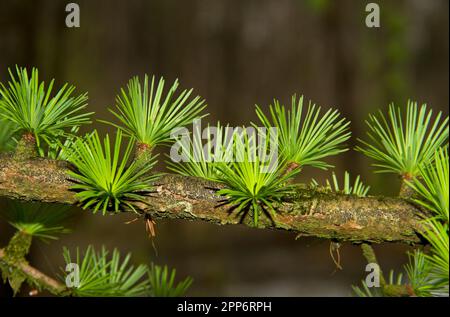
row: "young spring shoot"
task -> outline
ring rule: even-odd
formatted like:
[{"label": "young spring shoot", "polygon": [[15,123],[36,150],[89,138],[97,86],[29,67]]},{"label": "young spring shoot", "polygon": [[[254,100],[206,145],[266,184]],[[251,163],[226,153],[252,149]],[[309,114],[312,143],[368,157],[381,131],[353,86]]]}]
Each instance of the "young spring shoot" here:
[{"label": "young spring shoot", "polygon": [[435,154],[434,162],[432,164],[420,167],[420,177],[416,177],[412,181],[408,181],[408,185],[419,195],[419,198],[413,200],[428,210],[433,211],[436,217],[440,220],[448,223],[449,219],[449,162],[448,147],[445,148],[440,148]]},{"label": "young spring shoot", "polygon": [[10,80],[7,85],[0,83],[0,117],[15,124],[15,128],[23,134],[35,139],[35,143],[39,146],[42,139],[48,144],[52,144],[53,141],[61,136],[69,134],[72,127],[90,123],[89,116],[93,113],[85,113],[81,111],[87,107],[87,94],[83,94],[78,96],[73,96],[74,86],[65,85],[52,95],[54,82],[53,79],[47,88],[44,82],[39,82],[38,70],[33,67],[30,78],[26,68],[22,68],[16,67],[16,75],[9,69]]},{"label": "young spring shoot", "polygon": [[420,283],[419,291],[425,295],[444,296],[448,296],[449,274],[449,240],[448,236],[449,230],[449,165],[448,146],[436,150],[433,162],[428,165],[420,167],[420,175],[407,183],[414,190],[418,197],[413,199],[416,203],[433,212],[433,216],[425,219],[424,221],[422,234],[431,246],[430,254],[414,254],[415,257],[422,256],[421,263],[423,267],[418,271],[429,272],[425,277],[424,274],[417,274],[425,283]]},{"label": "young spring shoot", "polygon": [[109,123],[121,129],[128,135],[134,138],[138,142],[138,146],[151,149],[160,144],[168,144],[170,140],[170,133],[175,128],[185,126],[192,123],[195,118],[202,117],[201,112],[206,106],[199,96],[190,99],[193,90],[183,90],[177,97],[175,94],[178,87],[178,81],[175,81],[164,97],[163,93],[165,82],[162,77],[158,82],[153,76],[149,86],[149,80],[146,74],[142,85],[138,77],[133,77],[129,82],[126,90],[122,89],[116,100],[116,111],[109,109],[120,121],[121,125]]},{"label": "young spring shoot", "polygon": [[83,209],[90,208],[95,212],[102,210],[103,214],[111,210],[117,212],[121,211],[126,207],[136,212],[134,205],[137,201],[143,201],[143,193],[151,191],[152,189],[151,183],[157,179],[158,175],[148,173],[156,163],[154,156],[146,165],[141,165],[134,161],[128,165],[133,147],[133,142],[129,142],[121,158],[120,154],[122,146],[122,132],[118,129],[115,141],[112,147],[109,136],[107,134],[102,143],[96,130],[84,139],[79,139],[72,145],[68,159],[76,167],[76,171],[69,171],[69,175],[78,183],[71,187],[79,192],[75,195],[83,205]]},{"label": "young spring shoot", "polygon": [[433,281],[433,287],[435,292],[441,294],[441,296],[448,296],[449,292],[449,230],[448,223],[444,223],[434,218],[426,220],[425,225],[425,229],[423,233],[424,237],[431,244],[430,253],[425,255],[430,265],[430,271]]},{"label": "young spring shoot", "polygon": [[[220,172],[216,165],[229,161],[228,155],[232,152],[232,144],[227,137],[228,126],[224,127],[218,122],[215,127],[208,126],[206,144],[202,143],[202,132],[198,129],[194,129],[191,139],[190,134],[184,135],[176,141],[177,143],[173,146],[173,150],[178,152],[174,154],[181,157],[179,162],[168,161],[168,168],[181,175],[188,176],[194,176],[213,181],[220,182],[221,180]],[[171,152],[171,157],[175,155]]]},{"label": "young spring shoot", "polygon": [[[234,145],[235,159],[230,163],[221,163],[216,166],[220,172],[221,181],[228,187],[217,192],[226,197],[225,202],[231,205],[233,210],[237,210],[238,215],[241,215],[241,222],[249,212],[253,217],[253,224],[257,227],[261,213],[266,215],[271,221],[275,212],[274,203],[282,201],[288,194],[292,193],[293,185],[288,183],[289,179],[299,172],[298,168],[287,171],[285,162],[267,153],[267,146],[262,145],[256,146],[255,138],[255,134],[249,135],[244,129],[240,135],[236,134],[234,138]],[[257,149],[262,146],[262,150]]]},{"label": "young spring shoot", "polygon": [[[82,258],[77,247],[74,259],[69,250],[64,247],[63,254],[66,265],[73,263],[79,265],[78,285],[69,285],[70,294],[74,296],[88,297],[107,296],[150,296],[150,282],[146,275],[148,270],[147,266],[142,264],[136,267],[129,264],[131,256],[129,253],[122,259],[118,250],[114,249],[111,256],[104,246],[97,252],[91,244],[86,250]],[[66,270],[61,270],[65,273],[61,280],[65,283],[69,274]]]},{"label": "young spring shoot", "polygon": [[[383,287],[369,287],[364,279],[361,282],[361,286],[352,286],[352,289],[355,295],[359,297],[381,297],[386,296],[385,291]],[[392,285],[394,288],[399,285],[399,287],[403,285],[403,273],[399,273],[397,276],[393,270],[389,271],[388,285]]]},{"label": "young spring shoot", "polygon": [[366,122],[370,130],[368,134],[370,141],[359,140],[363,146],[357,146],[356,149],[377,162],[372,165],[377,168],[376,172],[383,173],[394,173],[400,175],[407,180],[420,175],[420,169],[423,165],[430,164],[434,158],[435,151],[448,142],[448,135],[449,131],[448,122],[448,117],[441,121],[442,113],[440,112],[432,121],[432,110],[428,110],[425,104],[419,108],[417,103],[408,102],[406,113],[406,119],[403,118],[400,109],[391,104],[389,107],[389,115],[387,119],[380,110],[379,117],[372,114]]},{"label": "young spring shoot", "polygon": [[348,130],[350,122],[347,122],[345,118],[340,118],[340,113],[336,110],[330,109],[321,116],[321,108],[315,105],[310,102],[304,117],[303,116],[303,95],[297,100],[296,95],[292,95],[291,109],[286,109],[278,100],[274,100],[274,105],[270,105],[270,118],[266,116],[260,107],[256,105],[256,113],[263,125],[267,128],[274,127],[278,128],[278,137],[280,152],[283,157],[288,163],[292,163],[300,167],[309,166],[325,169],[333,166],[322,160],[326,157],[335,155],[349,150],[343,146],[343,143],[349,139],[351,134]]},{"label": "young spring shoot", "polygon": [[148,278],[150,285],[151,292],[152,296],[157,297],[180,297],[184,295],[192,284],[193,280],[191,277],[187,277],[183,280],[178,283],[175,283],[176,272],[175,268],[170,270],[167,266],[161,267],[152,263],[148,271]]},{"label": "young spring shoot", "polygon": [[16,131],[16,127],[14,123],[1,118],[1,115],[0,117],[0,152],[12,151],[14,149],[15,145],[15,141],[14,136]]},{"label": "young spring shoot", "polygon": [[13,201],[4,208],[4,215],[9,224],[21,232],[31,236],[36,237],[44,241],[59,239],[57,235],[62,234],[70,232],[64,225],[67,219],[71,217],[70,206],[67,206],[59,204],[49,204],[34,202],[19,202]]},{"label": "young spring shoot", "polygon": [[[339,185],[339,181],[334,171],[332,174],[332,180],[326,180],[326,187],[331,190],[342,193],[346,195],[354,195],[360,197],[366,197],[370,189],[370,186],[364,184],[361,180],[359,175],[357,176],[352,185],[350,173],[346,171],[344,173],[344,183],[342,187]],[[311,182],[312,187],[316,187],[319,186],[318,182],[313,178]]]},{"label": "young spring shoot", "polygon": [[[44,144],[46,145],[41,144],[37,148],[38,154],[39,156],[56,160],[67,160],[71,149],[75,142],[79,138],[77,134],[79,130],[79,126],[74,126],[70,131],[71,134],[64,137],[60,140],[55,140],[50,144]],[[88,137],[91,134],[87,134],[84,138]]]}]

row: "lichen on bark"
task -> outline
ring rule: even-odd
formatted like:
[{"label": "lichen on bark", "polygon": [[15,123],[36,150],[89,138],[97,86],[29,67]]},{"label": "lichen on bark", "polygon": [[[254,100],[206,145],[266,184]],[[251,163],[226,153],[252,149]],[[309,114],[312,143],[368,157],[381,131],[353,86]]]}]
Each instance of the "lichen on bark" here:
[{"label": "lichen on bark", "polygon": [[37,156],[36,142],[36,138],[35,137],[32,133],[28,132],[27,132],[23,134],[21,138],[17,144],[14,154],[14,159],[18,161],[24,161],[32,158]]},{"label": "lichen on bark", "polygon": [[16,266],[10,265],[16,263],[26,263],[25,257],[28,253],[31,245],[32,240],[32,236],[18,230],[11,239],[5,249],[5,256],[0,261],[0,269],[2,273],[2,278],[4,282],[8,281],[15,294],[18,292],[22,284],[28,277]]},{"label": "lichen on bark", "polygon": [[[257,228],[278,229],[291,231],[298,234],[342,241],[361,242],[401,242],[410,244],[421,242],[419,231],[421,224],[419,215],[422,211],[413,204],[404,199],[383,197],[359,197],[334,193],[322,188],[311,188],[301,184],[296,187],[296,191],[282,203],[276,205],[276,212],[272,219],[263,216]],[[242,219],[229,210],[231,206],[222,203],[223,197],[218,197],[217,192],[224,185],[194,177],[166,174],[153,184],[154,191],[144,197],[145,203],[137,204],[140,213],[144,213],[153,218],[163,218],[201,220],[221,225],[242,223],[250,226],[254,225],[246,218]],[[78,204],[71,187],[74,183],[66,173],[69,167],[66,162],[39,158],[18,162],[10,155],[0,155],[0,196],[16,199],[33,200],[44,202],[56,202],[68,204]]]}]

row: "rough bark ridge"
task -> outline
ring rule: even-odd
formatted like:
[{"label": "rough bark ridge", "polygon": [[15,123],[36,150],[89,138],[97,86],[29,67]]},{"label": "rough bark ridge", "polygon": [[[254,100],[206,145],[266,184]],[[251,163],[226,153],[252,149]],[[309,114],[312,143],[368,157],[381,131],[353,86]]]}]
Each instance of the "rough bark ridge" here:
[{"label": "rough bark ridge", "polygon": [[[303,236],[311,236],[342,241],[379,243],[386,242],[420,243],[420,217],[418,207],[400,198],[374,197],[359,198],[352,196],[333,193],[323,189],[312,189],[299,185],[295,194],[287,198],[286,202],[277,206],[277,213],[273,221],[262,216],[258,228],[265,228],[289,230]],[[250,218],[240,219],[230,212],[230,206],[220,204],[221,197],[216,196],[216,191],[223,185],[191,177],[186,177],[175,175],[164,175],[155,185],[155,192],[146,196],[146,203],[139,204],[139,211],[155,218],[171,218],[206,221],[220,225],[242,223],[252,226]],[[10,155],[1,155],[0,160],[0,196],[16,199],[77,204],[74,191],[70,190],[72,182],[66,173],[68,166],[66,162],[39,158],[19,161]]]}]

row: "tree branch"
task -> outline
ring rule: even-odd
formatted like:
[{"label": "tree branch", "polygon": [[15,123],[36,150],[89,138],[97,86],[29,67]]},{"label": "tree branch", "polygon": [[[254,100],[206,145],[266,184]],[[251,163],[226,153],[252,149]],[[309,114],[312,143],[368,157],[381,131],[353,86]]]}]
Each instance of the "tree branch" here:
[{"label": "tree branch", "polygon": [[390,284],[386,282],[386,280],[377,260],[374,250],[371,245],[364,243],[361,246],[363,253],[363,255],[366,259],[368,263],[376,263],[379,267],[380,280],[380,284],[381,290],[384,296],[389,297],[403,297],[416,296],[412,286],[408,284]]},{"label": "tree branch", "polygon": [[46,289],[55,295],[62,294],[67,290],[65,285],[54,279],[46,275],[35,268],[31,266],[25,261],[8,261],[5,250],[0,248],[0,267],[6,266],[7,271],[19,270],[30,283],[32,285],[37,285],[42,288]]},{"label": "tree branch", "polygon": [[[263,216],[257,227],[292,231],[304,236],[311,236],[342,241],[361,242],[388,242],[419,243],[421,239],[417,232],[420,231],[420,209],[400,198],[374,197],[363,198],[333,193],[324,189],[312,189],[299,185],[295,194],[287,198],[286,202],[277,206],[277,214],[271,220]],[[243,223],[252,226],[250,216],[242,219],[230,212],[230,206],[219,204],[223,197],[218,197],[216,191],[223,185],[191,177],[186,177],[175,175],[164,175],[155,185],[156,191],[145,197],[146,204],[138,203],[139,211],[155,218],[172,218],[207,221],[218,225]],[[0,160],[0,196],[16,199],[77,204],[74,191],[70,190],[72,183],[66,173],[69,166],[67,162],[50,160],[41,158],[17,162],[11,155],[1,155]]]}]

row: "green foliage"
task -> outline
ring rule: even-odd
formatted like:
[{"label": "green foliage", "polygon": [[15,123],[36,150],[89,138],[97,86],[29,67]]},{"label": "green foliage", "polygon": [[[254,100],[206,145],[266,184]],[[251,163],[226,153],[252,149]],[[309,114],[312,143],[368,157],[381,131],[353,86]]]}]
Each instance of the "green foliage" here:
[{"label": "green foliage", "polygon": [[[332,181],[326,180],[326,184],[327,188],[336,192],[340,192],[346,195],[355,195],[359,197],[365,197],[370,189],[370,186],[365,186],[360,179],[360,175],[357,176],[352,184],[351,184],[349,172],[345,171],[344,174],[344,184],[342,188],[340,187],[338,179],[334,171],[332,174]],[[312,186],[314,187],[318,186],[318,182],[313,179],[312,182]]]},{"label": "green foliage", "polygon": [[15,134],[16,129],[16,125],[13,123],[1,118],[1,114],[0,117],[0,152],[4,152],[13,150],[14,149],[15,141],[13,137]]},{"label": "green foliage", "polygon": [[436,151],[433,164],[420,167],[420,177],[416,177],[412,181],[406,182],[410,185],[421,198],[413,200],[417,203],[429,210],[434,212],[437,218],[448,223],[449,219],[449,163],[448,148],[442,148]]},{"label": "green foliage", "polygon": [[[407,273],[410,287],[416,296],[448,296],[449,290],[449,259],[448,216],[449,202],[448,198],[449,188],[448,148],[438,148],[434,154],[434,158],[430,159],[431,164],[426,165],[424,164],[419,167],[419,174],[413,180],[406,183],[413,188],[419,197],[413,200],[433,213],[435,215],[424,220],[422,233],[424,237],[431,245],[430,251],[426,253],[417,250],[412,254],[409,255],[409,262],[404,268]],[[375,294],[373,290],[369,290],[363,282],[363,289],[353,288],[358,296]],[[378,291],[377,296],[385,295]]]},{"label": "green foliage", "polygon": [[[0,84],[0,151],[13,149],[15,133],[33,134],[40,157],[67,160],[75,166],[68,174],[76,183],[72,188],[77,191],[76,196],[84,209],[119,212],[128,209],[135,211],[137,202],[145,203],[144,195],[152,190],[152,184],[159,176],[150,172],[157,161],[149,150],[145,162],[131,159],[135,140],[139,149],[150,149],[160,144],[169,144],[173,130],[187,125],[200,116],[206,106],[199,96],[191,98],[192,90],[184,90],[176,97],[177,80],[164,95],[164,79],[149,81],[147,74],[142,85],[138,77],[133,77],[116,98],[116,110],[109,110],[120,120],[120,125],[109,123],[119,129],[113,145],[108,134],[102,141],[96,131],[81,138],[75,137],[80,125],[88,123],[90,114],[81,112],[86,108],[87,95],[72,96],[75,88],[66,84],[52,96],[53,79],[48,87],[39,82],[37,69],[33,69],[29,78],[26,68],[16,67],[16,76],[9,70],[11,81],[6,85]],[[350,138],[349,123],[335,110],[331,109],[323,114],[320,108],[310,102],[304,115],[302,96],[298,100],[294,94],[288,109],[277,100],[270,107],[270,116],[266,116],[260,107],[256,106],[257,116],[266,128],[277,128],[279,138],[268,140],[257,148],[255,136],[247,132],[233,133],[231,142],[219,122],[213,139],[209,126],[206,146],[202,141],[201,131],[195,130],[191,139],[186,143],[181,140],[181,150],[186,156],[182,163],[169,162],[169,168],[182,175],[199,177],[223,183],[226,187],[217,192],[224,197],[223,204],[230,204],[230,211],[236,210],[242,221],[249,214],[257,227],[262,213],[273,221],[277,205],[293,191],[292,179],[305,165],[325,169],[333,167],[323,159],[347,151],[343,144]],[[361,287],[352,287],[358,296],[382,296],[394,291],[410,291],[419,296],[448,296],[449,274],[449,196],[448,117],[442,119],[442,112],[434,117],[424,104],[419,108],[417,103],[408,102],[405,120],[398,108],[390,104],[388,117],[371,115],[367,123],[369,127],[369,142],[358,140],[363,144],[355,148],[376,161],[377,172],[401,174],[417,196],[411,199],[433,213],[433,217],[424,220],[422,233],[431,245],[430,252],[417,251],[409,255],[409,263],[404,267],[408,278],[406,286],[401,273],[396,278],[391,270],[388,281],[379,288],[369,288],[363,280]],[[90,245],[81,258],[78,248],[74,260],[66,247],[63,254],[66,263],[77,263],[80,268],[80,285],[70,289],[70,294],[76,296],[183,296],[192,283],[190,276],[175,284],[176,270],[154,265],[130,266],[130,253],[122,259],[116,248],[111,254],[103,247],[99,253]],[[69,216],[68,209],[57,205],[14,203],[5,213],[9,223],[18,230],[15,237],[26,237],[17,254],[23,261],[31,243],[32,236],[45,240],[56,239],[58,234],[67,232],[62,223]],[[363,184],[359,176],[352,182],[348,172],[344,172],[344,182],[342,188],[334,171],[331,180],[326,180],[326,186],[333,191],[363,197],[367,195],[370,187]],[[277,141],[280,158],[267,149]],[[123,133],[132,138],[122,152]],[[23,274],[13,284],[17,290],[25,277]],[[63,280],[71,277],[64,271]]]},{"label": "green foliage", "polygon": [[44,82],[39,83],[38,70],[34,68],[31,73],[31,77],[29,77],[26,69],[22,68],[16,67],[17,79],[10,69],[9,72],[11,79],[7,86],[0,84],[0,116],[16,125],[16,129],[25,132],[33,134],[39,146],[41,138],[51,145],[53,139],[67,134],[67,130],[82,124],[90,123],[89,116],[93,113],[82,113],[81,111],[86,108],[87,94],[80,95],[76,97],[72,96],[75,87],[66,84],[51,97],[54,81],[53,79],[46,89]]},{"label": "green foliage", "polygon": [[[66,136],[61,139],[56,139],[50,144],[40,144],[37,148],[39,156],[56,160],[67,160],[74,142],[78,139],[77,134],[79,130],[79,126],[75,126],[70,130],[70,134]],[[87,134],[84,138],[85,138],[91,134]]]},{"label": "green foliage", "polygon": [[[344,177],[344,184],[342,190],[339,186],[339,184],[336,176],[334,172],[333,171],[332,178],[334,189],[337,193],[338,192],[342,191],[344,194],[349,195],[355,195],[361,197],[365,197],[370,189],[370,186],[365,186],[360,179],[360,175],[357,176],[352,186],[350,184],[350,174],[346,171],[345,170]],[[331,184],[327,179],[327,185],[330,189],[331,188]]]},{"label": "green foliage", "polygon": [[84,139],[78,139],[73,145],[68,160],[76,166],[77,170],[68,172],[70,176],[79,183],[71,187],[80,191],[75,195],[83,204],[83,209],[92,208],[94,213],[101,209],[104,215],[109,209],[118,212],[126,206],[135,212],[134,205],[136,201],[143,201],[142,193],[152,191],[151,183],[157,179],[158,175],[148,173],[156,163],[154,157],[151,161],[144,165],[139,164],[135,161],[128,165],[133,147],[133,143],[129,142],[120,160],[120,154],[122,142],[122,132],[118,129],[113,149],[111,149],[110,138],[107,134],[102,143],[96,130]]},{"label": "green foliage", "polygon": [[[208,126],[207,130],[207,137],[206,144],[203,146],[201,132],[199,129],[193,130],[193,139],[189,138],[187,142],[182,139],[190,135],[183,136],[177,142],[180,146],[180,151],[184,157],[182,162],[175,163],[171,161],[168,162],[168,168],[173,171],[181,175],[198,177],[214,181],[221,181],[221,174],[216,165],[220,162],[228,162],[227,153],[231,152],[232,141],[227,144],[226,133],[226,129],[229,127],[223,127],[219,121],[215,127]],[[215,129],[215,134],[212,138],[212,128]]]},{"label": "green foliage", "polygon": [[448,296],[449,278],[449,239],[448,235],[449,231],[448,225],[449,221],[449,166],[448,147],[437,149],[434,155],[433,163],[427,166],[420,166],[420,178],[416,177],[413,181],[408,183],[416,192],[420,197],[413,200],[435,214],[433,217],[425,219],[423,235],[427,239],[431,246],[430,254],[424,254],[419,262],[422,266],[426,266],[426,270],[422,268],[416,269],[428,272],[426,279],[429,283],[421,283],[419,289],[421,293],[428,296],[433,295]]},{"label": "green foliage", "polygon": [[420,168],[432,161],[436,150],[447,142],[449,129],[448,124],[448,117],[441,122],[441,111],[432,122],[432,111],[427,111],[426,105],[422,105],[419,111],[417,103],[408,102],[404,126],[401,111],[392,104],[389,108],[389,117],[387,120],[380,110],[379,118],[371,114],[368,121],[366,122],[370,130],[368,134],[370,142],[359,140],[364,146],[356,146],[357,150],[377,161],[377,163],[372,165],[378,168],[377,172],[384,173],[394,173],[411,177],[420,175]]},{"label": "green foliage", "polygon": [[149,282],[151,286],[151,290],[152,296],[159,297],[178,297],[183,296],[191,285],[193,281],[191,277],[186,278],[177,284],[175,284],[176,271],[175,269],[169,270],[167,266],[162,267],[155,265],[152,263],[148,271],[148,276]]},{"label": "green foliage", "polygon": [[425,255],[431,266],[430,271],[431,279],[433,280],[432,289],[434,293],[448,296],[449,292],[449,238],[448,234],[449,232],[448,223],[442,223],[435,219],[429,219],[426,224],[424,234],[425,237],[431,245],[431,253]]},{"label": "green foliage", "polygon": [[[407,280],[403,280],[403,273],[399,274],[395,280],[394,273],[391,269],[387,284],[391,286],[406,286],[410,288],[413,295],[422,297],[435,296],[448,296],[448,240],[447,238],[446,251],[446,261],[445,258],[444,248],[440,254],[435,254],[431,257],[421,251],[416,250],[415,252],[409,255],[409,263],[403,266],[407,276]],[[360,287],[356,286],[352,286],[355,295],[361,297],[381,297],[386,296],[383,287],[375,287],[369,288],[363,280]]]},{"label": "green foliage", "polygon": [[[63,254],[66,264],[75,263],[79,265],[79,285],[71,288],[71,295],[77,296],[150,296],[150,285],[149,280],[145,278],[147,271],[147,266],[141,265],[135,267],[129,264],[131,255],[127,254],[123,260],[118,250],[114,249],[111,257],[108,252],[103,246],[100,252],[96,252],[93,246],[89,246],[81,259],[79,250],[77,247],[75,258],[72,257],[68,249],[64,248]],[[62,281],[66,281],[67,278],[72,279],[64,269],[64,275]]]},{"label": "green foliage", "polygon": [[347,150],[342,144],[349,139],[351,134],[348,130],[349,124],[344,118],[340,119],[339,111],[331,109],[321,116],[321,108],[310,103],[303,119],[303,95],[297,102],[295,94],[292,98],[292,103],[291,108],[286,111],[285,107],[281,105],[278,100],[274,100],[274,106],[270,105],[271,120],[264,114],[260,107],[256,106],[256,112],[263,125],[267,128],[272,127],[278,128],[279,137],[278,137],[280,152],[283,158],[288,162],[294,162],[302,166],[311,166],[323,169],[333,166],[322,160],[323,158],[341,153]]},{"label": "green foliage", "polygon": [[268,155],[265,149],[258,155],[258,151],[254,141],[254,135],[249,136],[244,129],[241,136],[235,135],[234,140],[234,149],[236,159],[230,163],[221,162],[217,167],[221,173],[221,182],[228,186],[217,193],[225,196],[228,203],[233,206],[232,209],[237,209],[238,215],[242,215],[242,219],[251,211],[253,215],[253,222],[256,227],[261,213],[262,212],[271,219],[271,213],[275,213],[273,202],[281,202],[284,197],[293,191],[293,184],[288,184],[288,180],[298,173],[299,169],[288,170],[286,165],[282,160],[275,162],[278,158],[274,157],[274,154]]},{"label": "green foliage", "polygon": [[409,263],[405,267],[412,288],[417,296],[432,296],[432,294],[436,292],[436,281],[432,279],[431,270],[432,272],[432,267],[426,255],[422,251],[415,250],[414,254],[409,254]]},{"label": "green foliage", "polygon": [[146,75],[142,86],[138,77],[131,78],[127,86],[127,90],[121,89],[121,94],[116,97],[116,105],[117,111],[110,110],[120,121],[123,126],[109,123],[121,129],[127,134],[135,138],[139,142],[154,147],[159,144],[167,144],[170,140],[170,134],[172,129],[190,124],[195,118],[199,117],[202,110],[206,107],[203,100],[198,96],[189,101],[192,90],[183,90],[179,96],[175,98],[175,93],[179,83],[175,80],[164,99],[163,95],[164,79],[160,79],[156,85],[154,76],[152,79],[149,89],[148,76]]},{"label": "green foliage", "polygon": [[72,214],[69,206],[57,204],[34,203],[28,202],[21,202],[11,201],[5,209],[4,212],[5,217],[10,224],[19,231],[35,237],[37,237],[44,241],[48,241],[50,239],[55,240],[59,237],[56,236],[70,231],[64,227],[63,224]]},{"label": "green foliage", "polygon": [[[369,288],[365,280],[361,281],[361,287],[357,286],[352,286],[353,291],[356,296],[361,297],[382,297],[384,296],[383,289],[382,287],[373,287]],[[387,282],[389,285],[393,285],[400,286],[403,284],[403,274],[401,273],[396,276],[393,270],[392,269],[389,273],[389,278]]]},{"label": "green foliage", "polygon": [[[81,258],[79,249],[77,247],[75,258],[72,258],[69,250],[65,247],[63,253],[66,265],[72,263],[78,264],[79,268],[79,284],[70,288],[71,295],[78,296],[147,296],[170,297],[181,296],[185,293],[192,283],[192,278],[188,277],[175,285],[176,269],[169,270],[167,266],[161,267],[153,264],[149,267],[142,264],[135,267],[129,263],[132,255],[128,254],[122,259],[118,250],[114,249],[111,256],[104,246],[100,251],[96,252],[94,247],[90,245]],[[69,280],[74,282],[73,276],[69,276],[70,272],[63,271],[64,273],[60,280],[64,281]]]}]

